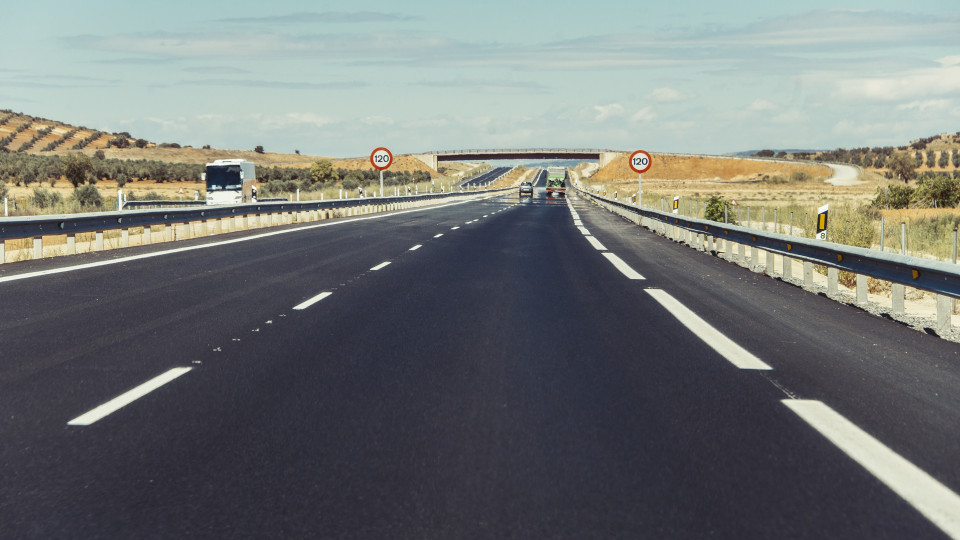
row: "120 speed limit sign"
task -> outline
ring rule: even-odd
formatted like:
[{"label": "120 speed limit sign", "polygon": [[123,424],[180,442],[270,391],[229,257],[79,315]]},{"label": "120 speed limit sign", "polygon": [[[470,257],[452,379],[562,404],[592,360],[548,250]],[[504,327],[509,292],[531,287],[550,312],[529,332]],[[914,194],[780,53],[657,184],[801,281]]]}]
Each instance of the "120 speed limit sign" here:
[{"label": "120 speed limit sign", "polygon": [[387,148],[381,147],[374,150],[370,156],[370,160],[374,168],[382,171],[390,167],[393,159],[392,153]]},{"label": "120 speed limit sign", "polygon": [[639,174],[646,172],[651,166],[652,160],[650,155],[647,151],[639,150],[631,154],[629,161],[630,168]]}]

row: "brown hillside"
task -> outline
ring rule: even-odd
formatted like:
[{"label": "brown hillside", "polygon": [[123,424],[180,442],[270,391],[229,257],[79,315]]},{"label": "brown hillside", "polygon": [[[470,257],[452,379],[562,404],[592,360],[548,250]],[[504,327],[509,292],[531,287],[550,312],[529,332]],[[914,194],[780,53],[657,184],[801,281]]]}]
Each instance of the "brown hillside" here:
[{"label": "brown hillside", "polygon": [[[417,158],[407,155],[396,155],[389,170],[394,172],[407,171],[411,172],[422,171],[437,175],[438,173]],[[365,170],[374,169],[368,158],[352,158],[350,159],[334,159],[332,162],[334,167],[349,170]]]},{"label": "brown hillside", "polygon": [[[660,154],[652,154],[652,165],[649,171],[643,174],[643,179],[658,180],[699,180],[716,179],[729,180],[778,175],[788,177],[795,172],[803,171],[814,176],[830,176],[830,170],[825,166],[734,158],[687,156]],[[612,181],[636,179],[637,175],[629,166],[627,154],[623,154],[601,169],[590,178],[600,181]]]}]

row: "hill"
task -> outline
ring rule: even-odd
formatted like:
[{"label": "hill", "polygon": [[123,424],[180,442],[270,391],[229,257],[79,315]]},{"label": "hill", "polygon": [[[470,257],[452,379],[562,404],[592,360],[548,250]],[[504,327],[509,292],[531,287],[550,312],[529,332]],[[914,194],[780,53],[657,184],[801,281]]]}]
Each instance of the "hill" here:
[{"label": "hill", "polygon": [[[367,158],[336,159],[322,156],[208,148],[195,148],[174,143],[156,143],[134,137],[126,132],[112,133],[14,112],[9,110],[0,110],[0,151],[41,155],[60,155],[72,152],[80,152],[91,155],[99,151],[107,158],[127,160],[153,160],[171,163],[204,164],[217,159],[230,158],[243,158],[261,166],[278,166],[300,168],[307,168],[320,159],[330,159],[335,167],[350,170],[373,169]],[[417,159],[406,156],[397,156],[392,171],[428,172],[435,176],[440,174]]]}]

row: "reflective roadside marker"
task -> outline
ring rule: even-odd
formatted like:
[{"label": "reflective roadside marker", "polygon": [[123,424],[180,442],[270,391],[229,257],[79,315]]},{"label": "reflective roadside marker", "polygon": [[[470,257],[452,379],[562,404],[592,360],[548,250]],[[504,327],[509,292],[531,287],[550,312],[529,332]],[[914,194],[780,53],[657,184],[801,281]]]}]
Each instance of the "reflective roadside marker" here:
[{"label": "reflective roadside marker", "polygon": [[827,232],[828,216],[829,204],[828,204],[818,208],[818,218],[817,223],[816,238],[820,240],[827,240]]},{"label": "reflective roadside marker", "polygon": [[674,214],[678,214],[680,198],[678,196],[673,199],[672,213]]}]

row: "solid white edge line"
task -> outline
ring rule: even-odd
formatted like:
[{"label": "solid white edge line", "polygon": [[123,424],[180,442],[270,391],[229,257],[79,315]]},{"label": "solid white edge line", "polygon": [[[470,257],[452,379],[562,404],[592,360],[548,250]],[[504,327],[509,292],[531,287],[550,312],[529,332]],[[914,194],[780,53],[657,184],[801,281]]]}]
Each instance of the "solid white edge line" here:
[{"label": "solid white edge line", "polygon": [[197,250],[223,246],[238,243],[256,240],[279,235],[295,233],[319,228],[335,226],[361,221],[381,219],[416,212],[426,212],[473,202],[476,200],[466,200],[430,207],[414,209],[346,219],[342,219],[311,225],[277,231],[272,231],[245,237],[148,253],[58,268],[0,277],[0,283],[8,282],[81,270],[124,263],[132,261]]},{"label": "solid white edge line", "polygon": [[315,296],[292,308],[295,310],[303,310],[308,308],[314,304],[332,295],[332,292],[323,292]]},{"label": "solid white edge line", "polygon": [[609,260],[613,265],[617,269],[628,278],[634,280],[644,280],[644,277],[633,269],[615,254],[610,252],[605,252],[601,254]]},{"label": "solid white edge line", "polygon": [[390,260],[385,262],[381,263],[371,268],[370,271],[377,271],[382,269],[391,264]]},{"label": "solid white edge line", "polygon": [[588,241],[596,250],[601,251],[607,251],[604,245],[601,243],[593,236],[588,235],[584,237],[588,240]]},{"label": "solid white edge line", "polygon": [[660,289],[646,289],[644,290],[666,309],[680,322],[733,365],[741,369],[766,370],[773,369],[757,357],[727,337],[666,292]]},{"label": "solid white edge line", "polygon": [[417,244],[410,248],[409,251],[415,251],[421,248],[422,246],[422,244]]},{"label": "solid white edge line", "polygon": [[901,497],[951,538],[960,539],[960,496],[870,435],[822,402],[814,400],[787,400],[781,401],[790,409],[827,439]]},{"label": "solid white edge line", "polygon": [[79,426],[88,426],[170,382],[193,369],[189,367],[178,367],[170,370],[132,389],[68,422],[68,425]]}]

